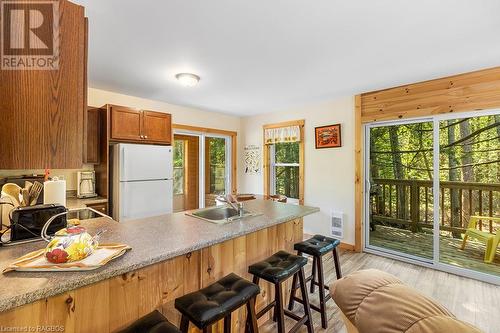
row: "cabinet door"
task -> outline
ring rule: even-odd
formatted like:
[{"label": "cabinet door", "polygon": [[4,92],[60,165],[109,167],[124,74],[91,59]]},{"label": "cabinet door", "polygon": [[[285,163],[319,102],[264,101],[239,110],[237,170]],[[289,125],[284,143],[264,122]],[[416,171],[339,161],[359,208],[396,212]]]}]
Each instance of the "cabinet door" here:
[{"label": "cabinet door", "polygon": [[92,164],[98,164],[99,162],[100,133],[100,124],[99,109],[91,109],[87,111],[86,118],[86,148],[85,163]]},{"label": "cabinet door", "polygon": [[86,206],[91,208],[97,211],[106,215],[108,215],[108,207],[107,203],[97,203],[95,204],[87,204]]},{"label": "cabinet door", "polygon": [[146,141],[167,144],[171,144],[172,135],[171,122],[171,115],[164,113],[148,111],[143,111],[143,133],[145,142]]},{"label": "cabinet door", "polygon": [[113,106],[111,108],[111,139],[119,140],[142,141],[142,112],[138,110],[123,107]]},{"label": "cabinet door", "polygon": [[[85,56],[85,20],[84,7],[60,0],[59,5],[59,12],[64,14],[59,19],[59,67],[53,70],[0,70],[0,132],[2,139],[0,146],[0,169],[78,169],[82,167],[84,152],[84,112],[86,107]],[[28,7],[36,4],[27,3],[22,5]]]}]

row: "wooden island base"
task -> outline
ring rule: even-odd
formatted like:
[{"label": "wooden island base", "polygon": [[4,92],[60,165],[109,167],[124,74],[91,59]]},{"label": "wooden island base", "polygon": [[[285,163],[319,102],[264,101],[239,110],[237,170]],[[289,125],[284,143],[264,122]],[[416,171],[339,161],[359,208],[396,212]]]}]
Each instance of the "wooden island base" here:
[{"label": "wooden island base", "polygon": [[[11,327],[63,326],[64,332],[100,333],[113,332],[125,327],[135,320],[157,308],[171,321],[178,326],[180,317],[172,305],[175,298],[199,289],[232,272],[251,280],[251,276],[247,272],[248,266],[269,256],[279,250],[293,251],[293,244],[303,239],[303,219],[296,219],[230,240],[128,273],[52,297],[44,299],[0,313],[0,326]],[[260,284],[262,290],[257,300],[257,311],[273,299],[274,293],[270,284],[264,282]],[[244,307],[232,315],[232,332],[244,332],[246,313]],[[284,296],[288,298],[291,282],[284,282]],[[222,332],[222,323],[214,325],[213,332]],[[260,325],[270,318],[265,316],[259,321]],[[25,283],[37,283],[35,278],[32,282],[28,276]],[[191,324],[190,332],[199,332]]]}]

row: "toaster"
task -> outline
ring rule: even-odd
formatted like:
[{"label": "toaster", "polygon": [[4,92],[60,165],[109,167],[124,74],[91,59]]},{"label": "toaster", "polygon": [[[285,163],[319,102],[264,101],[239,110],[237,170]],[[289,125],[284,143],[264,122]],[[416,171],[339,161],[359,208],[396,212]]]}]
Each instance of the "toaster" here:
[{"label": "toaster", "polygon": [[[63,206],[55,204],[46,204],[41,205],[18,207],[11,211],[11,219],[9,228],[10,230],[10,240],[1,239],[1,244],[12,243],[33,239],[39,239],[41,236],[41,231],[44,225],[50,217],[68,210]],[[48,228],[48,234],[52,235],[57,231],[67,226],[67,221],[66,214],[57,218]]]}]

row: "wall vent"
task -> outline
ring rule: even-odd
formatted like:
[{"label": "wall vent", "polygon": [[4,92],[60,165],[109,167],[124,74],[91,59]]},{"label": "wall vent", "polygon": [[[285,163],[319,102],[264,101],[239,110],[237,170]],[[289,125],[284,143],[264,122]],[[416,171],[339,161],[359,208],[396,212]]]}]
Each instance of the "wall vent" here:
[{"label": "wall vent", "polygon": [[344,224],[343,213],[341,212],[336,212],[332,211],[331,214],[331,236],[338,239],[342,239],[343,237],[343,233],[344,227],[343,229]]}]

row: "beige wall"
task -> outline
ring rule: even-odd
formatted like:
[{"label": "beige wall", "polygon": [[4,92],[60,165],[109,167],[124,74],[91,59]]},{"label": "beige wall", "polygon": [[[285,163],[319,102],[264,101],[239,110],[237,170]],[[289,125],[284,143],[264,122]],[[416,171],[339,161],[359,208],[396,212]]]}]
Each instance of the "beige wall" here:
[{"label": "beige wall", "polygon": [[[305,119],[305,204],[320,207],[321,212],[305,218],[305,232],[313,234],[317,233],[330,236],[330,219],[331,211],[342,212],[344,219],[344,243],[354,244],[354,103],[354,97],[344,97],[331,102],[283,111],[242,118],[242,133],[240,141],[240,156],[243,156],[243,149],[245,145],[258,145],[262,147],[262,125],[272,123],[292,120]],[[342,127],[342,148],[315,149],[314,127],[333,124],[340,123]],[[239,167],[240,173],[239,191],[245,193],[263,193],[263,175],[243,175],[243,162]]]},{"label": "beige wall", "polygon": [[235,131],[240,132],[240,126],[241,118],[220,113],[214,112],[210,112],[194,108],[180,106],[158,101],[131,96],[112,92],[93,88],[89,88],[88,93],[88,106],[99,107],[106,104],[114,104],[145,109],[153,111],[163,112],[172,114],[173,122],[179,124],[220,129]]},{"label": "beige wall", "polygon": [[[66,181],[66,185],[67,191],[74,190],[76,191],[77,187],[77,171],[84,170],[94,170],[93,165],[85,165],[80,169],[51,169],[51,174],[50,172],[51,177],[57,176],[59,177],[63,176]],[[32,175],[34,174],[41,175],[45,174],[43,169],[33,169],[31,170],[0,170],[0,177],[14,176],[25,175]]]}]

